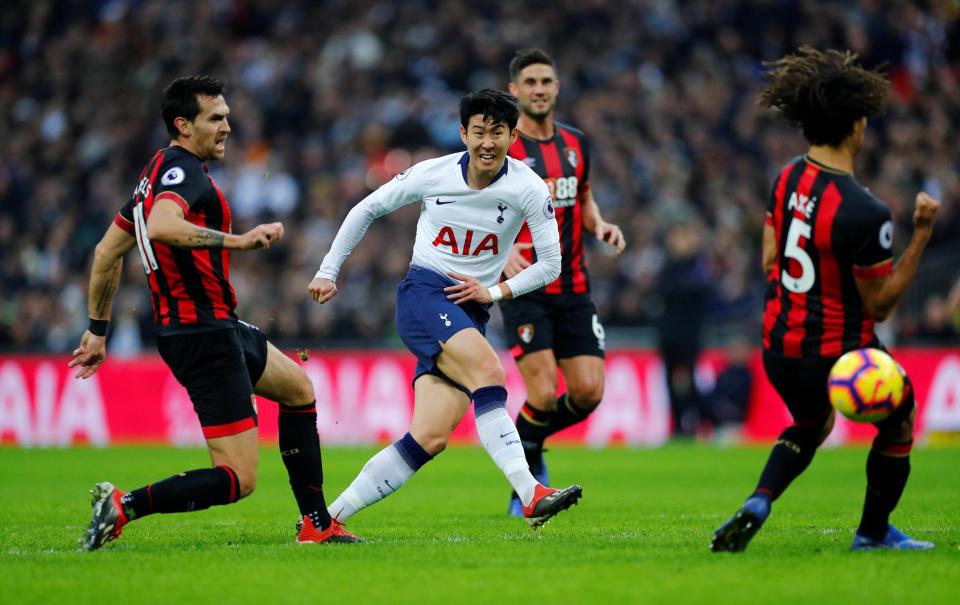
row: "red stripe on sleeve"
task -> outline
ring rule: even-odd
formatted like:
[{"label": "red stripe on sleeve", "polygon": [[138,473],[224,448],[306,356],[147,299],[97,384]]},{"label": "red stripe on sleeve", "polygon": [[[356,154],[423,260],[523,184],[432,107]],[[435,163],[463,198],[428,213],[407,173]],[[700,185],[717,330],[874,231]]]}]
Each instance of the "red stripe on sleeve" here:
[{"label": "red stripe on sleeve", "polygon": [[120,214],[117,214],[112,223],[122,230],[131,235],[135,235],[135,229],[133,223],[129,221]]},{"label": "red stripe on sleeve", "polygon": [[154,204],[158,201],[166,199],[172,201],[181,207],[181,208],[185,214],[189,213],[190,207],[183,197],[176,193],[171,191],[164,191],[155,197]]},{"label": "red stripe on sleeve", "polygon": [[893,272],[893,263],[892,258],[877,264],[867,267],[854,266],[852,270],[854,277],[862,279],[873,279],[889,275]]}]

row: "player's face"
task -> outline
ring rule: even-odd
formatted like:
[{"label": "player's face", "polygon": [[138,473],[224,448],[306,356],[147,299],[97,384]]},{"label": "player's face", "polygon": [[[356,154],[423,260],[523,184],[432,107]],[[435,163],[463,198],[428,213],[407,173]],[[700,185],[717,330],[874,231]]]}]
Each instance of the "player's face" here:
[{"label": "player's face", "polygon": [[536,119],[543,119],[550,115],[554,108],[559,90],[559,82],[553,68],[545,64],[533,64],[526,67],[518,73],[516,80],[509,84],[510,91],[518,100],[519,106],[524,113]]},{"label": "player's face", "polygon": [[505,122],[495,123],[489,118],[485,120],[482,114],[471,115],[466,129],[461,125],[461,137],[469,152],[470,167],[476,169],[480,174],[485,175],[495,174],[502,166],[510,146],[517,137],[517,128],[511,130]]},{"label": "player's face", "polygon": [[231,130],[228,122],[229,108],[222,95],[214,97],[200,95],[198,99],[201,110],[191,123],[192,127],[191,145],[194,151],[202,160],[222,160],[225,153],[225,141]]}]

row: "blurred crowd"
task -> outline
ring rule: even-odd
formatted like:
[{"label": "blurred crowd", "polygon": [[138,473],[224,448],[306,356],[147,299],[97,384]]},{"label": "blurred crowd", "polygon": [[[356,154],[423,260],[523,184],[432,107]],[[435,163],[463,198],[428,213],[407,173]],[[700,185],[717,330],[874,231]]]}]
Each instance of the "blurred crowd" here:
[{"label": "blurred crowd", "polygon": [[[666,307],[660,286],[671,277],[666,269],[692,257],[702,284],[693,309],[711,330],[758,336],[764,284],[758,246],[771,182],[779,166],[806,149],[798,132],[754,105],[764,62],[806,45],[854,49],[869,67],[886,62],[895,95],[888,113],[873,121],[857,166],[857,178],[892,206],[898,250],[909,238],[914,195],[921,189],[942,200],[939,222],[916,286],[884,334],[893,342],[956,343],[960,318],[960,176],[960,11],[956,2],[729,0],[577,0],[535,1],[383,0],[212,0],[206,3],[165,0],[15,1],[0,8],[0,278],[0,349],[70,351],[86,325],[86,287],[92,248],[135,186],[136,177],[153,150],[169,142],[159,114],[159,92],[175,76],[207,72],[227,80],[232,129],[226,160],[209,168],[233,206],[235,233],[264,221],[283,220],[288,238],[267,252],[233,254],[231,276],[240,300],[239,314],[282,344],[313,346],[389,345],[393,340],[394,286],[407,269],[418,210],[411,206],[377,221],[342,270],[337,301],[318,308],[305,289],[349,207],[411,162],[459,150],[457,102],[465,91],[487,86],[506,88],[508,63],[516,49],[540,45],[557,59],[561,84],[558,118],[586,131],[592,146],[591,182],[606,219],[622,226],[629,246],[619,259],[596,241],[588,253],[595,298],[609,333],[658,326]],[[139,258],[130,255],[114,306],[111,349],[135,353],[152,345],[151,311]]]}]

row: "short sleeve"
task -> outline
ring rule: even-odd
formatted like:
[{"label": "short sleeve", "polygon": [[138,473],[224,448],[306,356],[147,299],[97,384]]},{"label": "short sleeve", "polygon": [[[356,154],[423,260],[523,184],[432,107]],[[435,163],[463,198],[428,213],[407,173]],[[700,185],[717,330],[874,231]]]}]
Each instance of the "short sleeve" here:
[{"label": "short sleeve", "polygon": [[773,218],[775,214],[777,197],[776,193],[779,185],[781,176],[778,175],[773,184],[769,196],[765,221],[765,225],[773,226]]},{"label": "short sleeve", "polygon": [[200,162],[194,158],[190,157],[175,156],[164,163],[154,184],[154,191],[155,199],[170,199],[178,204],[186,212],[206,199],[212,190],[210,181]]},{"label": "short sleeve", "polygon": [[135,200],[131,197],[124,205],[115,217],[113,222],[115,225],[129,234],[133,235],[135,230],[134,221],[134,216],[133,211]]},{"label": "short sleeve", "polygon": [[892,270],[892,260],[893,225],[890,210],[879,201],[871,199],[869,204],[863,204],[852,218],[856,222],[853,230],[856,238],[851,242],[854,277],[865,279],[887,276]]}]

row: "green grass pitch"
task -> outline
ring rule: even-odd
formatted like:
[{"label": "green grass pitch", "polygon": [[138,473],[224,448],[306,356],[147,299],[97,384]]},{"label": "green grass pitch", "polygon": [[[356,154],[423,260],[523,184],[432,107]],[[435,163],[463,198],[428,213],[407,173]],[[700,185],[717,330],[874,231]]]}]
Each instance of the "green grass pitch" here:
[{"label": "green grass pitch", "polygon": [[[848,548],[863,503],[865,448],[825,449],[778,503],[771,518],[744,554],[713,554],[707,549],[712,531],[734,511],[753,486],[767,454],[767,447],[721,449],[675,444],[654,450],[556,448],[547,454],[556,484],[582,483],[585,499],[535,534],[521,521],[505,517],[508,484],[480,448],[454,447],[431,463],[398,493],[353,518],[348,528],[368,539],[365,545],[299,546],[293,542],[296,511],[279,456],[269,447],[262,451],[258,492],[238,504],[190,514],[153,516],[128,525],[122,538],[93,553],[77,552],[76,542],[89,520],[88,490],[96,480],[109,480],[126,490],[209,462],[204,451],[140,447],[106,449],[26,450],[0,447],[0,603],[418,603],[646,603],[899,603],[960,603],[960,450],[931,448],[914,451],[912,478],[893,520],[908,533],[938,543],[936,551],[851,553]],[[328,449],[324,451],[327,499],[332,501],[375,449]]]}]

